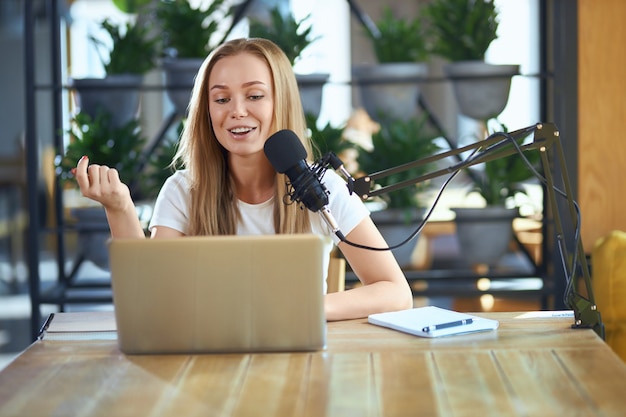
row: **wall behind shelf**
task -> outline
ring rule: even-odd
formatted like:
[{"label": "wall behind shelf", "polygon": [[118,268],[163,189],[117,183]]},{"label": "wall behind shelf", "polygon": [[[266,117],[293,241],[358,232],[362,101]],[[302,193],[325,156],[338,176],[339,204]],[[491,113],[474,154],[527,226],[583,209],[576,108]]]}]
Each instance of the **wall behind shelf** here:
[{"label": "wall behind shelf", "polygon": [[626,30],[622,22],[626,14],[626,3],[622,0],[578,0],[579,35],[578,40],[578,81],[579,95],[578,118],[579,139],[578,146],[578,191],[582,215],[582,233],[585,250],[590,253],[596,240],[615,229],[626,230],[626,217],[623,210],[626,205],[626,185],[624,169],[626,165],[626,143],[623,125],[626,114],[626,79],[623,74],[626,63]]}]

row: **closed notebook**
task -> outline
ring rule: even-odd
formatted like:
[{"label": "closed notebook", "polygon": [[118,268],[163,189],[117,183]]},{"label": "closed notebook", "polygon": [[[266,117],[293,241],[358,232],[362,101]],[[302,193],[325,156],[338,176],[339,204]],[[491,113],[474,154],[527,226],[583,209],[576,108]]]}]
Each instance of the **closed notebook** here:
[{"label": "closed notebook", "polygon": [[389,328],[422,337],[432,338],[477,332],[495,330],[499,324],[498,320],[487,319],[468,314],[445,309],[434,306],[428,306],[392,312],[373,314],[368,317],[368,322],[372,324]]},{"label": "closed notebook", "polygon": [[325,348],[326,328],[323,299],[324,259],[328,240],[312,234],[293,235],[188,237],[171,239],[112,239],[109,246],[112,287],[119,346],[124,353],[140,354],[159,353],[253,352],[276,351],[307,351]]}]

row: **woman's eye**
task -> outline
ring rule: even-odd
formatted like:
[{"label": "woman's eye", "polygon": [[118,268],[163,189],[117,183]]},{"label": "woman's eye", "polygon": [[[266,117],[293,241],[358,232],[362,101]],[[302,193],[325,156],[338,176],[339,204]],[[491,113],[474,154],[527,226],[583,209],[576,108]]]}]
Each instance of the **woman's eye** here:
[{"label": "woman's eye", "polygon": [[254,101],[262,99],[265,96],[260,94],[258,95],[250,95],[249,98]]},{"label": "woman's eye", "polygon": [[227,98],[216,98],[214,101],[219,104],[227,103],[230,100]]}]

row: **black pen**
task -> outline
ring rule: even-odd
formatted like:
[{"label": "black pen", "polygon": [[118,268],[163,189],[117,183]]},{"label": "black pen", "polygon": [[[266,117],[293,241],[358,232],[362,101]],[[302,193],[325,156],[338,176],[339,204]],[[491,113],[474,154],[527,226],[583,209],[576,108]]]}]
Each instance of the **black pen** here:
[{"label": "black pen", "polygon": [[55,313],[50,313],[46,320],[42,326],[37,337],[41,341],[44,337],[45,333],[48,329],[55,315]]},{"label": "black pen", "polygon": [[439,324],[427,326],[422,329],[422,331],[428,333],[433,331],[447,328],[460,326],[465,325],[467,325],[473,323],[473,319],[469,318],[451,322]]}]

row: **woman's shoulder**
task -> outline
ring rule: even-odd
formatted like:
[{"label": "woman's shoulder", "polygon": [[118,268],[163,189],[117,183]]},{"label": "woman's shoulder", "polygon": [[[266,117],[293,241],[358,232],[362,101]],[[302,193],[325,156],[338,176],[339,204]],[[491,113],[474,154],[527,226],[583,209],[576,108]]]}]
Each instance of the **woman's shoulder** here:
[{"label": "woman's shoulder", "polygon": [[161,188],[159,195],[166,195],[171,197],[175,195],[177,196],[184,195],[188,195],[191,185],[187,170],[177,170],[170,176],[166,179]]},{"label": "woman's shoulder", "polygon": [[185,168],[181,170],[177,170],[169,177],[167,179],[164,186],[166,185],[178,187],[188,188],[190,183],[188,172]]},{"label": "woman's shoulder", "polygon": [[343,178],[337,173],[333,170],[329,169],[324,173],[324,175],[321,182],[328,188],[338,188],[345,187],[348,185]]}]

